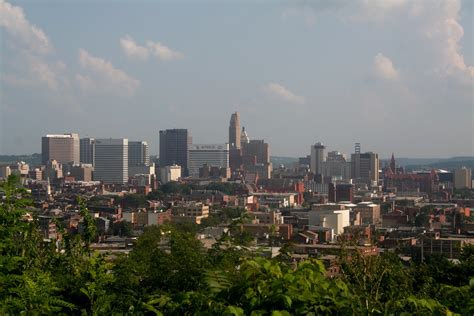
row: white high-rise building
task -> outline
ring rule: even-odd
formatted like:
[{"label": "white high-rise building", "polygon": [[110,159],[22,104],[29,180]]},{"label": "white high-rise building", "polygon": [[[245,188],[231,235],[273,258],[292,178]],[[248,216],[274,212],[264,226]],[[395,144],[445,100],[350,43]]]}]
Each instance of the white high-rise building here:
[{"label": "white high-rise building", "polygon": [[323,164],[325,160],[324,154],[325,148],[325,146],[321,143],[319,142],[314,145],[311,146],[310,171],[316,175],[324,175]]},{"label": "white high-rise building", "polygon": [[94,169],[94,180],[103,182],[107,184],[125,184],[128,180],[128,139],[95,139],[95,155],[94,160],[95,164]]},{"label": "white high-rise building", "polygon": [[228,168],[229,166],[229,144],[193,144],[189,145],[188,158],[188,163],[189,175],[192,177],[199,177],[199,169],[206,165],[211,167]]}]

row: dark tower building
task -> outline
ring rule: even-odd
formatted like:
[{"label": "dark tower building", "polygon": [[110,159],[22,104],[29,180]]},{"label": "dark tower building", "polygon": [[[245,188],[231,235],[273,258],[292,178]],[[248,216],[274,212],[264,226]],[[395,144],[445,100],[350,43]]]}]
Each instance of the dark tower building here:
[{"label": "dark tower building", "polygon": [[188,146],[192,143],[192,139],[189,134],[187,129],[169,129],[160,131],[160,167],[173,165],[175,164],[181,166],[184,174],[187,175],[188,161]]},{"label": "dark tower building", "polygon": [[230,149],[235,149],[233,148],[239,149],[241,146],[241,139],[240,120],[240,116],[238,112],[234,112],[231,116],[229,128],[229,143]]},{"label": "dark tower building", "polygon": [[80,162],[86,164],[94,164],[94,149],[95,139],[93,138],[84,138],[80,139]]}]

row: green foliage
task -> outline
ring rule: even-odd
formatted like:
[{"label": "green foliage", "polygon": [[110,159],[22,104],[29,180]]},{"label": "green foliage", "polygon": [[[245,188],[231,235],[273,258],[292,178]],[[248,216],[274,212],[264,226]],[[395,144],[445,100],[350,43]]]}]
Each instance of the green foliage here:
[{"label": "green foliage", "polygon": [[145,196],[140,194],[126,194],[125,196],[117,199],[116,203],[120,204],[123,208],[133,208],[131,209],[139,208],[143,208],[148,206],[147,200]]}]

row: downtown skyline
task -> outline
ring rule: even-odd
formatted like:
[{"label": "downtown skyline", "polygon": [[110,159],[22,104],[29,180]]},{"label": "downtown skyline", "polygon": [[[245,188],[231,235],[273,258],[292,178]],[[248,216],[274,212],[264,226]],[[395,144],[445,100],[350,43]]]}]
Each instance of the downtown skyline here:
[{"label": "downtown skyline", "polygon": [[385,159],[395,152],[398,157],[445,157],[474,155],[473,102],[473,4],[468,1],[443,1],[423,2],[398,0],[379,2],[366,1],[246,3],[213,4],[208,2],[185,3],[78,3],[0,2],[1,61],[0,154],[27,154],[40,151],[40,136],[50,133],[74,132],[83,137],[118,137],[149,141],[151,154],[158,154],[159,129],[184,128],[189,130],[195,143],[226,143],[230,113],[237,111],[251,138],[264,139],[270,144],[272,155],[296,157],[308,155],[311,144],[321,141],[330,149],[350,154],[355,142],[361,142],[364,151],[376,151]]}]

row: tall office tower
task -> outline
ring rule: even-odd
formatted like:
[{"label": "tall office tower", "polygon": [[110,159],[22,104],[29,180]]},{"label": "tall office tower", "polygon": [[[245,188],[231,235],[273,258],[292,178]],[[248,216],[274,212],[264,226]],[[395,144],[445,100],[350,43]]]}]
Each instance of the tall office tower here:
[{"label": "tall office tower", "polygon": [[379,177],[379,161],[378,154],[373,152],[359,153],[357,152],[351,155],[351,170],[352,178],[358,183],[364,183],[370,185],[378,183]]},{"label": "tall office tower", "polygon": [[333,177],[341,179],[349,179],[351,176],[350,172],[345,155],[337,151],[328,152],[326,161],[323,163],[324,167],[324,175],[326,176]]},{"label": "tall office tower", "polygon": [[149,149],[147,142],[143,141],[129,141],[128,144],[128,163],[129,167],[142,166],[149,166],[150,162]]},{"label": "tall office tower", "polygon": [[160,131],[160,166],[163,167],[163,166],[178,165],[182,167],[182,173],[185,177],[187,175],[188,163],[188,148],[192,143],[192,139],[189,134],[187,129],[169,129]]},{"label": "tall office tower", "polygon": [[472,170],[469,168],[463,167],[455,170],[454,175],[454,187],[457,189],[471,189],[472,187]]},{"label": "tall office tower", "polygon": [[238,112],[234,112],[231,116],[229,128],[229,141],[230,149],[239,148],[241,147],[241,141],[240,120],[240,116]]},{"label": "tall office tower", "polygon": [[42,138],[42,164],[46,165],[48,161],[55,160],[59,163],[63,164],[70,163],[79,164],[80,160],[80,145],[79,138],[78,134],[65,134],[53,135],[49,134]]},{"label": "tall office tower", "polygon": [[94,147],[95,139],[93,138],[81,138],[80,141],[80,162],[86,164],[94,164]]},{"label": "tall office tower", "polygon": [[94,181],[101,181],[106,184],[125,184],[128,180],[128,139],[95,139],[95,155],[94,159],[95,163],[94,170]]},{"label": "tall office tower", "polygon": [[210,167],[229,168],[229,144],[192,144],[189,148],[188,164],[189,172],[190,177],[199,177],[199,169],[206,165]]},{"label": "tall office tower", "polygon": [[324,175],[323,164],[325,160],[324,154],[325,148],[325,146],[321,143],[319,142],[314,145],[311,146],[311,163],[310,168],[311,172],[315,174],[316,175]]}]

